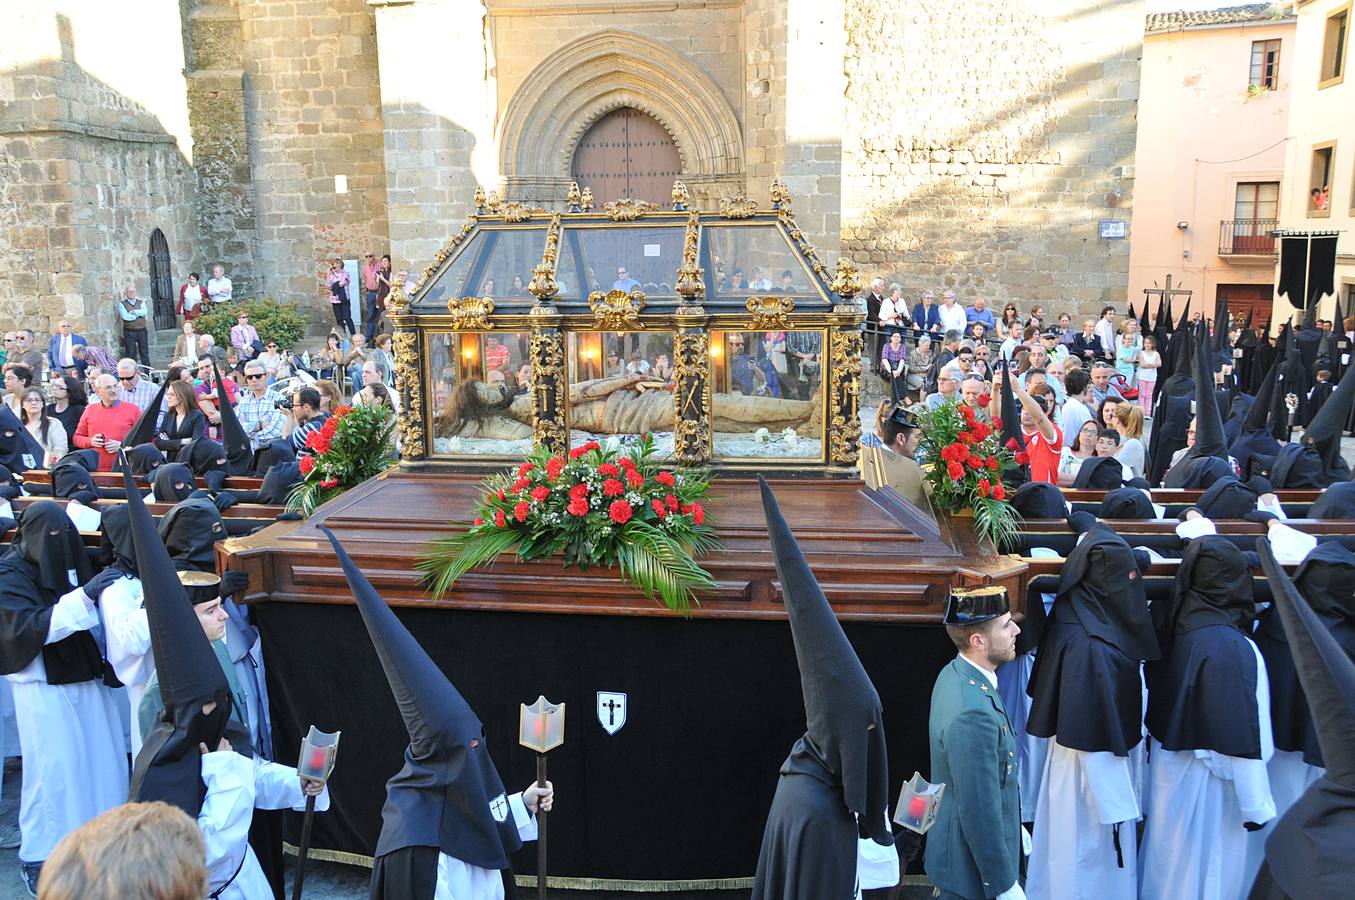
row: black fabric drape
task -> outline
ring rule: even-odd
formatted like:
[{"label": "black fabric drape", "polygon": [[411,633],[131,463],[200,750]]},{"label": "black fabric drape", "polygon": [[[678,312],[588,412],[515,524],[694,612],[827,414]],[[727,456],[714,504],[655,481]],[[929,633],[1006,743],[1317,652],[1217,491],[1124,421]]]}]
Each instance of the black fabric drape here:
[{"label": "black fabric drape", "polygon": [[[569,704],[564,745],[550,754],[550,774],[558,795],[550,829],[550,874],[579,877],[681,880],[752,876],[785,749],[805,732],[805,715],[791,633],[787,622],[682,621],[673,618],[548,615],[400,608],[396,612],[474,707],[484,723],[489,749],[509,792],[521,790],[535,777],[535,754],[517,744],[518,705],[541,694]],[[254,608],[264,645],[277,760],[291,765],[310,723],[325,731],[344,730],[344,747],[332,777],[332,810],[314,818],[313,847],[371,855],[380,827],[385,781],[400,768],[408,738],[356,607],[268,602]],[[892,794],[912,773],[929,769],[927,717],[932,682],[955,652],[942,629],[843,623],[880,695],[887,729]],[[597,691],[619,691],[628,694],[627,722],[614,736],[601,729],[596,713]],[[534,844],[512,859],[517,873],[535,873]],[[298,842],[300,816],[288,813],[287,840]],[[655,783],[663,784],[662,814],[653,812]]]}]

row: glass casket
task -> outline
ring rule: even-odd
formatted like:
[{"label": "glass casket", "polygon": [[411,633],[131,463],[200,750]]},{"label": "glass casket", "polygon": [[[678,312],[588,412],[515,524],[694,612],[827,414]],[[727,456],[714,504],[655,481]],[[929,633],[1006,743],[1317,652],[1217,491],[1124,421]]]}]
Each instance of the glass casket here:
[{"label": "glass casket", "polygon": [[843,259],[831,272],[799,231],[785,189],[774,184],[771,210],[760,212],[750,199],[725,200],[716,214],[688,210],[680,182],[670,210],[627,199],[597,210],[571,186],[566,212],[551,212],[477,195],[477,210],[408,295],[398,286],[389,299],[402,412],[399,425],[403,459],[420,463],[491,463],[523,457],[536,442],[560,450],[592,439],[624,441],[651,433],[660,450],[685,463],[737,469],[775,466],[854,474],[860,430],[859,393],[862,314],[853,299],[861,288],[853,266]]}]

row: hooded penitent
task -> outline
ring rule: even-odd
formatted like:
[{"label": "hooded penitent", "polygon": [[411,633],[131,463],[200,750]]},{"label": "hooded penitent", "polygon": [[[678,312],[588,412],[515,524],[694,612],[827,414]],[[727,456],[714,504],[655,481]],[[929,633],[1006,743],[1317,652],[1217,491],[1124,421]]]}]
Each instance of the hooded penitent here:
[{"label": "hooded penitent", "polygon": [[177,568],[215,571],[214,545],[216,541],[225,539],[227,535],[220,513],[211,500],[204,496],[194,496],[178,503],[160,520],[159,532],[168,553]]},{"label": "hooded penitent", "polygon": [[1068,508],[1062,491],[1055,485],[1044,482],[1027,482],[1011,494],[1010,504],[1023,519],[1064,519],[1068,513]]},{"label": "hooded penitent", "polygon": [[171,463],[158,468],[153,483],[153,497],[156,502],[177,503],[188,498],[195,489],[194,475],[189,467],[180,463]]},{"label": "hooded penitent", "polygon": [[49,684],[72,684],[98,679],[104,674],[103,658],[93,636],[85,630],[53,643],[46,643],[54,604],[60,597],[89,581],[94,573],[79,534],[62,506],[50,501],[39,501],[24,509],[19,516],[16,535],[8,551],[0,559],[0,667],[0,674],[14,674],[24,669],[41,653]]},{"label": "hooded penitent", "polygon": [[1158,386],[1154,394],[1153,426],[1149,440],[1149,452],[1150,466],[1148,479],[1153,486],[1159,484],[1172,456],[1186,444],[1192,412],[1191,405],[1195,390],[1195,382],[1184,360],[1188,359],[1189,330],[1173,334],[1173,346],[1183,362],[1177,370],[1164,378],[1164,370],[1160,370]]},{"label": "hooded penitent", "polygon": [[1212,535],[1191,540],[1179,565],[1172,597],[1154,604],[1153,612],[1163,649],[1162,659],[1147,664],[1148,703],[1146,721],[1149,732],[1168,751],[1209,750],[1238,758],[1260,759],[1262,746],[1256,703],[1258,671],[1254,652],[1246,636],[1250,633],[1254,608],[1249,565],[1242,551],[1225,536]]},{"label": "hooded penitent", "polygon": [[1102,502],[1098,517],[1104,519],[1126,519],[1147,520],[1157,518],[1157,513],[1149,495],[1143,489],[1124,487],[1108,491]]},{"label": "hooded penitent", "polygon": [[254,472],[265,473],[275,465],[286,462],[296,462],[295,452],[288,441],[280,440],[274,440],[259,450],[255,455],[253,465]]},{"label": "hooded penitent", "polygon": [[[1320,769],[1324,764],[1308,703],[1300,684],[1278,608],[1273,604],[1258,617],[1255,640],[1265,660],[1270,685],[1271,715],[1276,750],[1302,753],[1305,763]],[[1295,570],[1294,584],[1348,656],[1355,660],[1355,555],[1336,541],[1318,544]]]},{"label": "hooded penitent", "polygon": [[375,851],[379,866],[383,856],[408,848],[433,846],[443,853],[482,869],[503,871],[509,867],[509,856],[522,845],[506,800],[503,784],[488,753],[483,726],[473,710],[355,565],[334,535],[321,525],[340,562],[410,738],[402,769],[387,782],[382,828]]},{"label": "hooded penitent", "polygon": [[1240,433],[1230,445],[1229,453],[1236,461],[1245,477],[1269,471],[1281,446],[1269,429],[1268,422],[1273,406],[1273,400],[1278,372],[1278,362],[1271,365],[1264,377],[1253,401],[1247,410],[1241,426]]},{"label": "hooded penitent", "polygon": [[1122,463],[1115,457],[1093,457],[1083,462],[1074,480],[1074,489],[1091,489],[1108,490],[1122,487],[1126,481],[1127,471]]},{"label": "hooded penitent", "polygon": [[1167,471],[1163,483],[1167,488],[1194,488],[1204,486],[1201,481],[1204,470],[1194,460],[1211,457],[1221,459],[1231,472],[1224,436],[1223,425],[1209,359],[1210,351],[1205,327],[1201,324],[1198,329],[1193,377],[1195,384],[1196,407],[1195,411],[1196,433],[1195,442],[1181,459]]},{"label": "hooded penitent", "polygon": [[1351,895],[1351,835],[1355,833],[1355,664],[1277,563],[1266,540],[1259,539],[1258,550],[1288,642],[1298,676],[1309,705],[1326,770],[1280,818],[1266,842],[1265,865],[1257,887],[1269,876],[1275,887],[1294,900],[1317,900]]},{"label": "hooded penitent", "polygon": [[271,505],[284,505],[295,486],[303,480],[298,462],[279,462],[268,469],[254,502]]},{"label": "hooded penitent", "polygon": [[150,442],[136,446],[131,446],[126,452],[127,461],[132,475],[147,482],[151,481],[156,470],[165,463],[165,458],[162,452]]},{"label": "hooded penitent", "polygon": [[1327,487],[1310,506],[1306,517],[1313,519],[1355,519],[1355,482],[1348,481]]},{"label": "hooded penitent", "polygon": [[196,476],[202,478],[210,490],[220,490],[229,472],[229,466],[225,449],[222,445],[204,436],[191,440],[181,448],[177,460],[190,466]]},{"label": "hooded penitent", "polygon": [[869,836],[880,845],[891,846],[894,838],[887,822],[888,762],[881,703],[877,693],[807,563],[768,484],[758,476],[770,540],[795,649],[805,707],[807,729],[783,764],[762,840],[752,897],[757,899],[851,897],[856,877],[858,836]]},{"label": "hooded penitent", "polygon": [[242,475],[249,472],[253,461],[253,455],[250,441],[240,422],[227,394],[214,358],[212,362],[215,379],[218,406],[221,422],[221,437],[226,456],[228,469],[231,475]]},{"label": "hooded penitent", "polygon": [[1299,442],[1289,444],[1281,448],[1272,467],[1270,478],[1276,489],[1322,487],[1349,479],[1351,472],[1341,453],[1341,436],[1355,404],[1355,366],[1351,366],[1330,398],[1310,423]]},{"label": "hooded penitent", "polygon": [[1275,393],[1272,399],[1271,420],[1272,433],[1278,441],[1288,441],[1291,433],[1290,416],[1287,399],[1292,394],[1298,401],[1298,421],[1302,421],[1302,407],[1310,386],[1311,373],[1305,368],[1299,352],[1294,330],[1287,322],[1282,332],[1279,345],[1282,350],[1282,355]]},{"label": "hooded penitent", "polygon": [[[241,755],[252,756],[248,732],[231,718],[232,702],[228,681],[159,536],[129,473],[124,470],[132,537],[142,585],[152,650],[164,711],[148,731],[134,765],[129,799],[137,802],[164,801],[195,817],[199,814],[206,790],[201,775],[202,757],[200,743],[215,750],[224,736]],[[215,703],[211,712],[204,712],[205,705]]]},{"label": "hooded penitent", "polygon": [[20,473],[39,467],[44,459],[44,451],[31,434],[8,407],[0,403],[0,464],[11,472]]},{"label": "hooded penitent", "polygon": [[[153,400],[143,411],[131,430],[124,437],[122,442],[125,447],[136,447],[140,445],[152,443],[156,437],[156,426],[170,382],[167,378],[161,384]],[[133,468],[133,474],[140,474]]]},{"label": "hooded penitent", "polygon": [[1127,543],[1109,527],[1099,523],[1091,527],[1067,558],[1060,573],[1059,589],[1036,659],[1028,690],[1032,701],[1026,732],[1041,737],[1055,737],[1064,747],[1089,752],[1107,751],[1123,757],[1141,740],[1141,685],[1139,671],[1141,661],[1159,658],[1159,650],[1135,555]]},{"label": "hooded penitent", "polygon": [[132,538],[129,507],[124,503],[114,505],[103,511],[100,524],[101,538],[100,556],[102,565],[115,567],[127,575],[134,577],[138,575],[134,544]]},{"label": "hooded penitent", "polygon": [[[51,471],[53,497],[74,499],[86,505],[91,505],[99,496],[93,477],[92,468],[85,465],[87,457],[68,453],[60,459]],[[82,453],[95,453],[98,451],[78,451]]]},{"label": "hooded penitent", "polygon": [[1201,514],[1210,519],[1231,519],[1242,518],[1257,508],[1257,492],[1251,487],[1230,475],[1218,479],[1205,490],[1194,506]]}]

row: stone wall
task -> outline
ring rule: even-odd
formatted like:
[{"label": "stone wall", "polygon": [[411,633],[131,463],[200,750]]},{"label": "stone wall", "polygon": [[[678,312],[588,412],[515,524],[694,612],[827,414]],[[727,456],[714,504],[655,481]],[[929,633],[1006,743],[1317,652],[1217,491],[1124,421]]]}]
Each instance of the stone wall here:
[{"label": "stone wall", "polygon": [[[365,0],[305,0],[281,4],[265,0],[221,0],[237,7],[241,31],[246,124],[257,230],[256,293],[309,305],[318,320],[329,315],[323,277],[329,257],[360,258],[367,252],[385,253],[388,241],[386,183],[374,15]],[[336,192],[336,175],[347,178],[347,193]],[[234,116],[233,98],[225,97],[223,115]],[[194,112],[211,115],[206,107]]]},{"label": "stone wall", "polygon": [[194,261],[192,173],[186,157],[188,142],[181,55],[176,55],[179,24],[177,1],[161,0],[148,13],[156,22],[145,27],[145,37],[165,49],[140,61],[138,71],[129,71],[115,39],[119,20],[116,10],[80,5],[68,16],[62,4],[32,4],[9,22],[0,37],[0,221],[0,323],[34,329],[43,348],[58,319],[66,317],[93,341],[118,346],[115,301],[127,285],[150,297],[148,248],[152,231],[160,227],[168,240],[176,282]]},{"label": "stone wall", "polygon": [[953,288],[966,299],[983,294],[995,307],[1012,298],[1024,314],[1033,302],[1066,302],[1086,314],[1105,304],[1124,305],[1127,287],[1128,241],[1099,239],[1098,219],[1129,219],[1132,196],[1135,123],[1144,14],[1143,3],[1087,4],[1077,0],[929,3],[918,0],[846,0],[847,136],[844,143],[843,248],[866,272],[900,282],[911,299],[927,288]]}]

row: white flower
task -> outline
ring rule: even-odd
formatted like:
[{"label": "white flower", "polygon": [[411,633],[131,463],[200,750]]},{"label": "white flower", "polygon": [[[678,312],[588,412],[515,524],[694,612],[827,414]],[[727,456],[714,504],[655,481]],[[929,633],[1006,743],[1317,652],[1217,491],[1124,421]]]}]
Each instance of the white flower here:
[{"label": "white flower", "polygon": [[770,443],[770,434],[768,428],[763,427],[756,430],[754,434],[754,440],[758,443]]},{"label": "white flower", "polygon": [[781,434],[784,442],[787,446],[793,449],[799,446],[799,438],[794,428],[785,428]]}]

